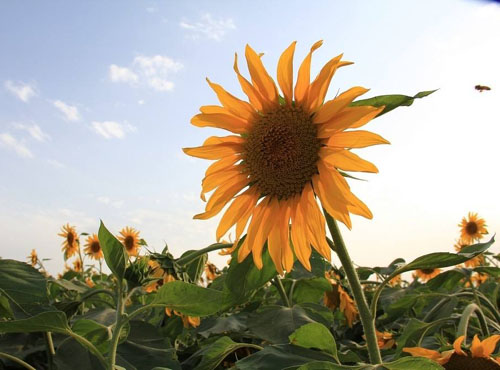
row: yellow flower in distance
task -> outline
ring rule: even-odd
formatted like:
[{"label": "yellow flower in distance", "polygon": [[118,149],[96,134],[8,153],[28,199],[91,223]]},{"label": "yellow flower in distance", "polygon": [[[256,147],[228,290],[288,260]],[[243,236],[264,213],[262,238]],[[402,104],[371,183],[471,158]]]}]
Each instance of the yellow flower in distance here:
[{"label": "yellow flower in distance", "polygon": [[463,217],[462,221],[459,225],[461,234],[461,239],[466,243],[470,244],[483,238],[483,235],[488,233],[485,220],[481,218],[479,218],[477,213],[468,212],[468,219]]},{"label": "yellow flower in distance", "polygon": [[325,278],[328,279],[333,289],[324,293],[323,301],[325,306],[334,311],[337,307],[343,313],[346,319],[348,326],[352,328],[354,321],[358,315],[358,311],[355,302],[349,295],[342,287],[340,283],[340,277],[332,271],[325,273]]},{"label": "yellow flower in distance", "polygon": [[38,258],[37,253],[35,249],[32,249],[31,253],[30,254],[27,258],[30,263],[33,267],[35,267],[38,261]]},{"label": "yellow flower in distance", "polygon": [[422,282],[426,282],[437,276],[442,271],[438,268],[430,268],[428,269],[417,269],[413,275],[415,279],[415,277],[422,281]]},{"label": "yellow flower in distance", "polygon": [[331,79],[338,68],[353,63],[341,61],[342,55],[333,58],[323,67],[315,79],[310,83],[310,68],[312,53],[323,44],[319,41],[314,44],[299,68],[295,87],[293,81],[293,58],[296,42],[292,43],[280,57],[277,70],[277,81],[282,93],[281,97],[275,83],[264,67],[260,56],[247,44],[245,54],[251,80],[241,76],[235,56],[234,69],[243,91],[248,97],[248,102],[239,99],[207,79],[209,85],[215,92],[222,106],[209,105],[200,107],[201,113],[194,116],[190,122],[197,127],[214,127],[227,130],[234,135],[209,137],[201,147],[184,148],[185,153],[192,156],[215,161],[207,170],[203,180],[201,198],[205,201],[205,194],[213,191],[204,212],[195,216],[196,219],[207,219],[214,216],[230,203],[216,230],[217,241],[236,224],[236,244],[247,228],[247,236],[239,249],[238,260],[242,262],[251,252],[256,266],[262,269],[262,253],[266,240],[270,255],[279,273],[291,270],[295,256],[310,271],[311,246],[326,258],[330,259],[330,248],[326,242],[325,219],[318,202],[335,218],[351,228],[350,213],[372,218],[372,214],[366,205],[354,195],[340,170],[348,171],[379,172],[373,164],[359,157],[350,150],[388,142],[377,134],[358,129],[382,112],[383,107],[349,106],[352,101],[369,90],[361,87],[354,87],[324,103]]},{"label": "yellow flower in distance", "polygon": [[65,260],[71,257],[77,253],[79,248],[79,238],[76,232],[75,227],[70,226],[69,224],[62,226],[62,232],[57,234],[65,239],[62,244],[63,245],[62,250],[64,253],[64,258]]},{"label": "yellow flower in distance", "polygon": [[79,272],[83,271],[83,267],[82,262],[78,257],[73,263],[73,269],[75,272]]},{"label": "yellow flower in distance", "polygon": [[212,281],[216,279],[218,275],[217,272],[217,268],[214,264],[207,262],[205,265],[204,271],[207,279],[207,281]]},{"label": "yellow flower in distance", "polygon": [[140,241],[139,236],[140,232],[130,227],[124,227],[120,232],[118,238],[122,243],[124,245],[127,252],[129,256],[138,256],[138,249],[140,248],[139,241]]},{"label": "yellow flower in distance", "polygon": [[453,344],[454,350],[447,351],[440,353],[440,352],[419,347],[405,347],[402,351],[409,353],[413,356],[429,358],[441,365],[447,370],[500,370],[500,362],[496,359],[490,357],[496,346],[496,344],[500,339],[500,335],[493,335],[482,341],[475,335],[471,344],[470,351],[466,352],[462,350],[461,345],[465,336],[458,337]]},{"label": "yellow flower in distance", "polygon": [[87,238],[85,246],[85,253],[95,260],[98,260],[103,258],[103,254],[97,234],[93,234]]},{"label": "yellow flower in distance", "polygon": [[[483,255],[479,255],[475,257],[464,262],[465,267],[475,267],[480,266],[484,264],[484,257]],[[470,244],[467,243],[463,240],[459,240],[454,246],[456,251],[459,252],[465,247],[466,247]]]}]

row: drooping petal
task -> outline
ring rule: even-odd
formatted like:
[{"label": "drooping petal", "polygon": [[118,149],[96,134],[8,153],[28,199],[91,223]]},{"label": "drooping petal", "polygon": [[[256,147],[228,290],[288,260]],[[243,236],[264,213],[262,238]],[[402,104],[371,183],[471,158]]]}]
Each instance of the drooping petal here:
[{"label": "drooping petal", "polygon": [[205,173],[205,177],[207,177],[213,174],[218,172],[223,171],[228,168],[232,167],[235,163],[241,159],[241,156],[237,154],[231,156],[225,157],[211,164],[207,169]]},{"label": "drooping petal", "polygon": [[267,100],[246,78],[242,76],[239,70],[237,63],[237,55],[235,52],[234,68],[243,91],[248,97],[251,104],[256,110],[261,111],[269,109],[273,104]]},{"label": "drooping petal", "polygon": [[273,80],[267,72],[258,54],[248,45],[247,45],[245,49],[245,54],[247,61],[248,67],[252,82],[259,92],[270,101],[274,103],[278,103],[278,95],[276,86]]},{"label": "drooping petal", "polygon": [[250,254],[251,250],[250,244],[248,242],[248,237],[246,237],[243,241],[238,251],[238,263],[240,263],[247,258],[248,255]]},{"label": "drooping petal", "polygon": [[336,151],[326,154],[326,150],[320,150],[320,156],[323,161],[329,165],[346,171],[367,172],[373,173],[377,173],[378,171],[377,167],[372,163],[361,158],[355,154],[348,150],[344,150]]},{"label": "drooping petal", "polygon": [[263,265],[262,258],[262,251],[271,230],[274,226],[278,224],[277,216],[279,215],[279,205],[277,199],[273,198],[272,200],[268,201],[262,216],[261,222],[257,232],[256,232],[252,247],[252,253],[253,259],[255,264],[258,269],[262,269]]},{"label": "drooping petal", "polygon": [[258,194],[252,187],[245,192],[235,198],[222,217],[217,228],[216,235],[216,240],[219,241],[222,236],[235,224],[246,214],[249,209],[253,209],[258,199]]},{"label": "drooping petal", "polygon": [[342,53],[336,57],[332,59],[322,68],[320,72],[310,86],[307,99],[309,100],[307,104],[309,111],[314,112],[323,102],[327,92],[328,87],[335,72],[343,55]]},{"label": "drooping petal", "polygon": [[242,152],[243,148],[241,144],[231,143],[219,143],[221,144],[208,145],[204,145],[199,147],[187,148],[183,148],[183,151],[188,155],[196,157],[205,159],[216,160]]},{"label": "drooping petal", "polygon": [[313,120],[314,123],[321,123],[326,122],[332,119],[337,114],[346,107],[356,98],[370,90],[362,87],[354,87],[342,93],[334,99],[330,100],[320,107],[316,114],[314,115]]},{"label": "drooping petal", "polygon": [[378,115],[385,108],[381,107],[362,106],[358,107],[346,107],[331,120],[319,125],[318,126],[318,138],[327,138],[334,134],[335,132],[342,131],[348,128],[355,128],[360,127],[367,123]]},{"label": "drooping petal", "polygon": [[425,357],[434,360],[440,359],[441,355],[438,351],[426,349],[427,348],[417,347],[405,347],[404,346],[403,351],[409,353],[413,356],[420,357]]},{"label": "drooping petal", "polygon": [[231,113],[224,107],[216,105],[205,105],[207,106],[202,106],[199,108],[200,112],[208,114],[212,114],[216,113],[225,114],[231,115]]},{"label": "drooping petal", "polygon": [[294,41],[281,55],[278,63],[277,72],[277,79],[285,100],[288,105],[291,105],[293,98],[293,57],[295,49],[296,41]]},{"label": "drooping petal", "polygon": [[325,218],[319,209],[317,202],[314,196],[311,184],[307,184],[303,191],[306,198],[306,205],[307,209],[305,218],[310,239],[313,246],[322,256],[329,260],[331,259],[331,251],[326,240]]},{"label": "drooping petal", "polygon": [[281,261],[282,265],[287,272],[290,272],[292,269],[294,261],[294,257],[292,249],[290,243],[290,221],[291,209],[289,201],[284,201],[282,205],[282,211],[283,213],[280,220],[280,226]]},{"label": "drooping petal", "polygon": [[[492,335],[481,342],[479,346],[475,345],[474,344],[474,340],[471,346],[471,351],[472,357],[480,357],[489,358],[491,354],[492,354],[496,347],[497,342],[500,340],[500,335]],[[480,350],[478,349],[481,348]]]},{"label": "drooping petal", "polygon": [[217,172],[205,177],[202,181],[202,185],[201,198],[203,199],[205,198],[205,194],[213,190],[228,181],[233,182],[235,177],[241,174],[241,168],[235,166],[222,172]]},{"label": "drooping petal", "polygon": [[310,257],[311,253],[311,247],[309,241],[307,240],[306,229],[307,226],[305,222],[302,207],[301,197],[297,196],[293,206],[295,206],[295,211],[292,207],[291,234],[291,237],[295,254],[297,258],[308,271],[311,271]]},{"label": "drooping petal", "polygon": [[207,81],[212,89],[214,90],[221,104],[233,114],[245,120],[252,120],[256,112],[250,104],[244,101],[239,99],[225,90],[223,87],[215,83],[212,83],[207,77]]},{"label": "drooping petal", "polygon": [[310,68],[312,56],[312,53],[322,45],[323,41],[321,40],[314,43],[310,50],[310,51],[304,60],[299,68],[296,85],[294,90],[295,100],[298,105],[301,105],[307,98],[307,94],[309,89],[310,79]]},{"label": "drooping petal", "polygon": [[204,145],[213,145],[217,144],[230,143],[241,144],[245,141],[244,140],[241,136],[232,135],[229,135],[225,136],[211,136],[206,139],[203,144]]},{"label": "drooping petal", "polygon": [[460,336],[454,341],[453,345],[455,352],[456,353],[463,356],[467,356],[465,352],[461,349],[462,342],[464,341],[465,337],[466,336]]},{"label": "drooping petal", "polygon": [[344,131],[338,132],[334,134],[330,137],[326,143],[329,147],[336,148],[362,148],[374,145],[381,144],[390,144],[389,142],[379,135],[371,132],[362,130],[356,131]]},{"label": "drooping petal", "polygon": [[246,133],[248,130],[248,122],[232,115],[225,114],[219,113],[212,113],[210,114],[202,113],[196,115],[192,117],[191,122],[194,126],[201,127],[211,127],[224,129],[237,134]]}]

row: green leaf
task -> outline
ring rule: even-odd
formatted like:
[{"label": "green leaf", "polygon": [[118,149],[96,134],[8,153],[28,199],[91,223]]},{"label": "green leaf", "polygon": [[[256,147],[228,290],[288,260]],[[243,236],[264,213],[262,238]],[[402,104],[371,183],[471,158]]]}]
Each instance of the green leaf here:
[{"label": "green leaf", "polygon": [[57,311],[47,311],[26,319],[7,321],[0,321],[0,333],[17,333],[22,332],[26,333],[37,332],[44,332],[48,331],[60,333],[67,333],[71,330],[68,325],[66,316],[63,312]]},{"label": "green leaf", "polygon": [[94,344],[98,350],[102,353],[106,353],[108,349],[108,344],[111,337],[111,333],[110,329],[106,326],[96,322],[92,320],[84,319],[80,319],[75,321],[72,327],[72,330],[79,335],[84,337]]},{"label": "green leaf", "polygon": [[495,278],[496,278],[500,277],[500,268],[491,266],[482,266],[474,268],[474,271],[479,273],[486,274],[487,274]]},{"label": "green leaf", "polygon": [[308,302],[317,303],[323,296],[325,291],[331,291],[331,285],[328,280],[323,277],[316,277],[309,279],[301,279],[296,281],[294,289],[292,298],[294,303],[303,303]]},{"label": "green leaf", "polygon": [[262,254],[263,267],[260,271],[255,265],[253,261],[252,255],[248,255],[246,259],[238,264],[237,255],[233,254],[225,282],[226,286],[235,298],[237,300],[242,300],[253,291],[261,287],[273,278],[277,273],[274,264],[271,259],[266,246]]},{"label": "green leaf", "polygon": [[104,366],[99,361],[86,347],[82,346],[79,342],[72,338],[67,338],[59,345],[57,345],[56,355],[54,357],[54,361],[58,369],[85,370],[105,370]]},{"label": "green leaf", "polygon": [[464,274],[458,269],[450,270],[441,273],[427,282],[426,285],[429,289],[436,290],[452,291],[458,287],[458,282],[464,278]]},{"label": "green leaf", "polygon": [[397,340],[397,347],[396,354],[399,355],[404,347],[409,347],[418,346],[418,340],[422,332],[430,325],[433,323],[428,323],[412,318],[411,318],[405,326],[400,336]]},{"label": "green leaf", "polygon": [[462,248],[462,249],[458,254],[443,252],[438,252],[425,255],[417,258],[411,262],[399,268],[390,275],[390,278],[401,273],[418,269],[429,269],[453,266],[464,262],[475,257],[488,249],[494,242],[494,236],[487,243],[480,243]]},{"label": "green leaf", "polygon": [[415,99],[425,97],[437,91],[438,90],[423,91],[418,93],[412,97],[410,96],[396,94],[394,95],[383,95],[370,98],[366,99],[359,100],[351,103],[350,106],[372,106],[376,107],[385,106],[384,110],[378,115],[378,117],[400,106],[408,106],[412,105]]},{"label": "green leaf", "polygon": [[24,311],[30,312],[34,306],[38,307],[42,305],[48,305],[47,288],[47,282],[45,277],[36,269],[26,263],[7,259],[0,259],[0,293],[6,297]]},{"label": "green leaf", "polygon": [[[314,361],[305,364],[299,367],[292,368],[295,370],[364,370],[368,370],[375,369],[375,366],[369,365],[351,366],[334,364],[334,363],[322,361]],[[289,367],[288,369],[293,369]]]},{"label": "green leaf", "polygon": [[291,308],[279,306],[267,306],[263,309],[261,311],[252,313],[248,320],[248,326],[251,332],[260,338],[261,338],[272,343],[289,343],[289,337],[295,330],[304,325],[315,321],[310,318],[302,307],[296,305]]},{"label": "green leaf", "polygon": [[[189,276],[189,281],[195,283],[199,281],[202,274],[203,274],[205,265],[208,259],[208,255],[209,254],[205,253],[196,258],[184,266],[185,272]],[[180,258],[183,258],[199,251],[195,250],[189,250],[182,254]]]},{"label": "green leaf", "polygon": [[337,349],[335,340],[329,329],[320,323],[310,323],[302,326],[293,332],[289,337],[291,344],[313,349],[317,349],[330,354],[337,359]]},{"label": "green leaf", "polygon": [[98,233],[98,236],[104,256],[107,265],[117,278],[121,280],[124,278],[125,271],[127,258],[125,250],[122,244],[114,235],[110,233],[103,223],[102,221],[101,221]]},{"label": "green leaf", "polygon": [[196,329],[196,333],[205,338],[207,338],[212,335],[217,335],[231,333],[240,333],[244,332],[247,328],[247,321],[249,313],[247,312],[240,312],[226,317],[210,317],[201,321],[201,325]]},{"label": "green leaf", "polygon": [[169,308],[190,316],[206,316],[214,314],[226,307],[226,303],[228,298],[223,292],[198,286],[181,281],[173,281],[163,285],[158,291],[152,304],[164,304]]},{"label": "green leaf", "polygon": [[443,370],[444,368],[435,362],[429,359],[421,357],[403,357],[393,362],[385,363],[382,365],[389,370],[409,370],[407,369],[416,370]]}]

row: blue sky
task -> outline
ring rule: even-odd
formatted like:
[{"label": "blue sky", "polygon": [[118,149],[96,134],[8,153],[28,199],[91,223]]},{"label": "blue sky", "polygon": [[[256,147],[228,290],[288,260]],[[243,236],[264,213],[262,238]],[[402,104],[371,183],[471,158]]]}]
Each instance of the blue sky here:
[{"label": "blue sky", "polygon": [[[137,228],[153,249],[161,250],[167,241],[174,254],[213,243],[217,218],[209,221],[191,220],[205,206],[199,198],[201,180],[208,162],[185,157],[180,148],[199,145],[207,136],[221,132],[193,127],[188,123],[201,105],[218,103],[204,80],[207,76],[238,96],[243,97],[232,69],[235,51],[242,57],[246,42],[265,54],[263,61],[274,76],[279,55],[293,40],[297,40],[296,67],[312,43],[322,38],[325,44],[314,56],[312,68],[314,75],[328,59],[342,52],[355,64],[336,73],[328,97],[355,85],[371,88],[369,96],[394,93],[410,94],[440,87],[440,91],[408,108],[402,108],[372,122],[368,128],[390,140],[392,145],[363,150],[359,154],[377,164],[380,174],[363,176],[370,181],[350,183],[355,193],[369,205],[376,217],[370,221],[355,217],[353,230],[344,235],[358,264],[386,264],[399,255],[408,259],[434,250],[450,250],[458,234],[456,225],[469,210],[486,218],[491,233],[500,230],[499,172],[498,168],[500,125],[497,109],[500,96],[500,53],[497,45],[500,38],[500,6],[489,2],[449,0],[445,1],[348,1],[261,1],[245,2],[223,1],[114,1],[100,2],[54,1],[48,2],[6,1],[0,2],[0,174],[0,231],[2,238],[0,257],[22,259],[35,247],[53,272],[62,270],[59,227],[68,222],[82,232],[96,232],[100,217],[115,232],[127,225]],[[478,83],[490,85],[493,90],[479,94],[473,87]]]}]

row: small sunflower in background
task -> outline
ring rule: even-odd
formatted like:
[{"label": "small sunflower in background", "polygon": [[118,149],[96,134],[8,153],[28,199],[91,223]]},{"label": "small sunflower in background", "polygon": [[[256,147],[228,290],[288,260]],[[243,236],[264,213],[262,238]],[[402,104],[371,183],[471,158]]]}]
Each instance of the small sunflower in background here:
[{"label": "small sunflower in background", "polygon": [[148,264],[150,272],[148,277],[150,280],[148,284],[144,288],[146,292],[150,293],[157,290],[164,282],[164,278],[165,272],[157,261],[153,260],[148,260]]},{"label": "small sunflower in background", "polygon": [[37,253],[35,249],[32,249],[31,253],[30,254],[27,258],[31,265],[31,266],[35,267],[37,265],[38,261],[38,257]]},{"label": "small sunflower in background", "polygon": [[453,345],[454,349],[449,351],[440,352],[419,347],[404,347],[403,351],[411,354],[412,356],[429,358],[441,365],[447,370],[500,370],[500,358],[495,359],[490,356],[495,349],[497,343],[500,339],[500,335],[493,335],[481,341],[479,339],[477,335],[475,335],[468,351],[462,350],[461,346],[465,337],[463,336],[456,339]]},{"label": "small sunflower in background", "polygon": [[63,245],[62,250],[64,253],[64,259],[66,260],[70,258],[74,255],[78,253],[79,247],[79,237],[76,231],[75,227],[70,226],[69,224],[62,226],[62,232],[57,234],[65,239],[62,244]]},{"label": "small sunflower in background", "polygon": [[477,287],[479,286],[488,280],[489,276],[489,274],[476,272],[472,274],[471,279],[472,283]]},{"label": "small sunflower in background", "polygon": [[486,227],[487,226],[485,221],[483,218],[479,218],[477,213],[469,212],[467,217],[469,218],[463,217],[462,221],[459,225],[461,234],[461,239],[464,243],[471,244],[478,241],[483,238],[483,234],[488,234]]},{"label": "small sunflower in background", "polygon": [[139,235],[140,232],[131,227],[124,227],[120,232],[118,238],[124,246],[129,256],[138,256],[138,251],[140,247],[139,242],[140,242]]},{"label": "small sunflower in background", "polygon": [[[484,263],[484,257],[483,255],[479,255],[475,257],[464,262],[465,267],[469,267],[471,268],[483,265]],[[466,243],[464,240],[460,239],[454,246],[455,250],[459,252],[465,247],[469,246],[471,244]]]},{"label": "small sunflower in background", "polygon": [[358,315],[358,311],[355,302],[343,288],[340,283],[340,277],[332,271],[328,272],[325,272],[325,277],[330,283],[333,289],[324,293],[323,302],[326,307],[333,311],[338,308],[344,315],[346,319],[348,326],[352,328],[354,321]]},{"label": "small sunflower in background", "polygon": [[217,268],[214,264],[207,262],[205,266],[204,271],[206,276],[207,282],[212,281],[216,279],[218,275],[217,272]]},{"label": "small sunflower in background", "polygon": [[85,253],[95,260],[99,260],[103,258],[103,254],[102,250],[97,234],[93,233],[95,234],[88,236],[85,246]]},{"label": "small sunflower in background", "polygon": [[262,268],[262,252],[267,240],[268,250],[279,274],[292,270],[294,256],[310,271],[311,246],[330,261],[331,251],[326,241],[325,220],[322,207],[333,217],[351,228],[350,213],[372,219],[372,213],[364,203],[353,194],[341,171],[379,172],[376,166],[354,154],[351,150],[379,144],[389,144],[382,136],[359,129],[382,112],[385,107],[349,106],[355,99],[369,90],[361,87],[354,87],[325,102],[329,84],[337,69],[353,63],[341,60],[342,54],[330,59],[314,80],[310,82],[310,66],[313,52],[323,44],[319,40],[311,48],[298,70],[294,87],[293,60],[296,42],[292,43],[280,56],[277,69],[277,81],[282,93],[264,67],[260,55],[247,45],[245,52],[251,82],[241,75],[235,57],[234,68],[242,89],[248,98],[248,102],[239,99],[208,79],[208,83],[215,92],[222,106],[209,105],[200,107],[201,113],[194,116],[190,122],[197,127],[215,127],[229,131],[235,135],[209,137],[202,146],[182,149],[187,155],[215,161],[207,170],[202,183],[201,199],[205,200],[205,194],[213,191],[203,213],[193,216],[197,219],[208,219],[218,214],[229,203],[215,232],[218,241],[236,224],[236,245],[247,228],[247,236],[239,249],[238,262],[243,261],[251,252],[256,267]]},{"label": "small sunflower in background", "polygon": [[195,317],[184,315],[174,310],[168,309],[170,308],[165,308],[165,312],[170,318],[172,315],[172,313],[176,315],[177,316],[181,317],[181,319],[185,328],[194,327],[194,328],[199,326],[201,321],[199,317]]},{"label": "small sunflower in background", "polygon": [[438,268],[431,268],[427,269],[416,269],[413,275],[414,278],[417,278],[424,283],[430,280],[440,274],[441,270]]},{"label": "small sunflower in background", "polygon": [[82,272],[83,270],[83,265],[81,259],[77,258],[73,263],[73,267],[72,269],[76,272]]}]

